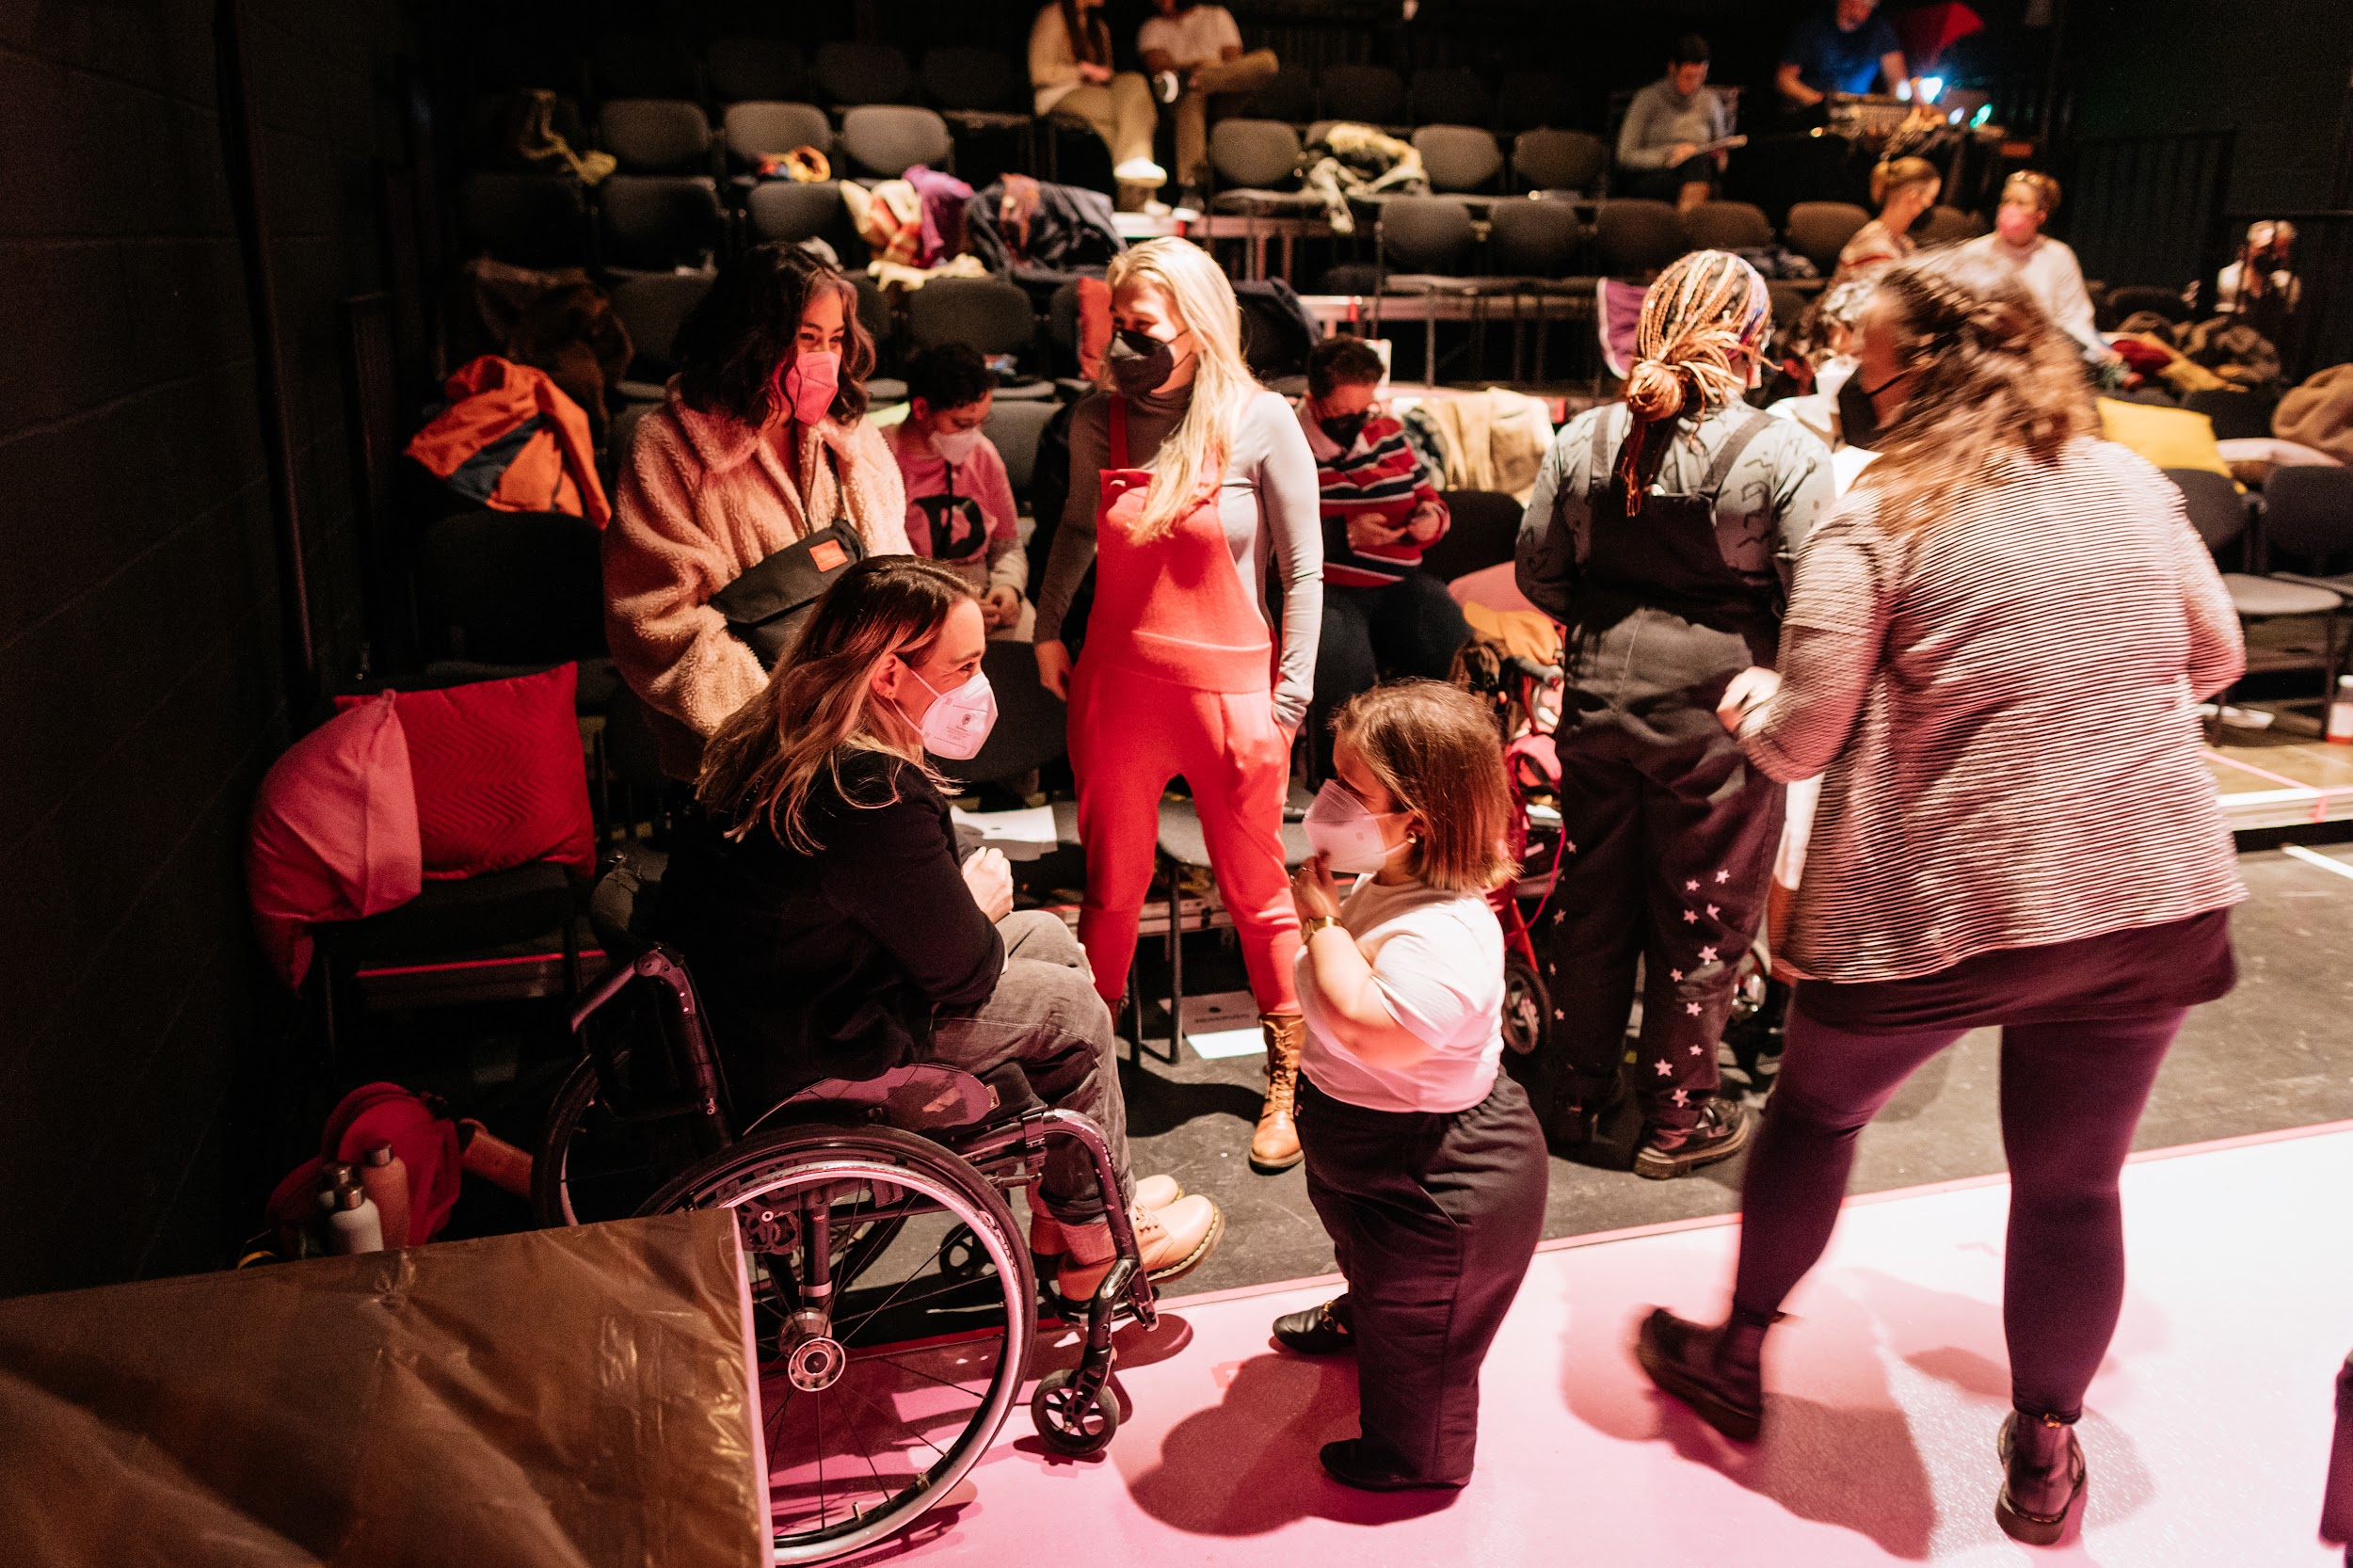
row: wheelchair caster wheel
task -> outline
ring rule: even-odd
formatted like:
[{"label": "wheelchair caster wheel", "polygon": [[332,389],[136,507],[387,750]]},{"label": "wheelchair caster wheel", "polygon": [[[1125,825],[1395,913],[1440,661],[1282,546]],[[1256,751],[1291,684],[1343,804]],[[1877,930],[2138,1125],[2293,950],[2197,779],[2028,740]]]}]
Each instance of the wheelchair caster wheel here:
[{"label": "wheelchair caster wheel", "polygon": [[1091,1397],[1083,1396],[1073,1386],[1076,1371],[1064,1368],[1043,1377],[1031,1403],[1033,1421],[1041,1439],[1054,1451],[1070,1456],[1089,1456],[1101,1452],[1112,1441],[1120,1421],[1116,1400],[1107,1387]]}]

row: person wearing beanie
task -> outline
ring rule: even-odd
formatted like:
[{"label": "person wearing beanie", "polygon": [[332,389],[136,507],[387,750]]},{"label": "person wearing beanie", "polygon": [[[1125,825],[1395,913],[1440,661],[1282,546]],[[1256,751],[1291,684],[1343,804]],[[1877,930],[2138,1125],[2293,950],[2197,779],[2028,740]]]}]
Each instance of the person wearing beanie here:
[{"label": "person wearing beanie", "polygon": [[1517,541],[1516,579],[1527,599],[1566,626],[1564,711],[1577,717],[1557,736],[1564,852],[1549,914],[1535,933],[1550,994],[1562,1001],[1552,1035],[1566,1078],[1553,1121],[1599,1112],[1616,1098],[1639,962],[1643,979],[1642,1025],[1631,1072],[1644,1128],[1635,1160],[1637,1174],[1665,1180],[1732,1156],[1748,1141],[1750,1122],[1739,1104],[1718,1096],[1717,1047],[1733,1004],[1737,967],[1758,931],[1784,813],[1783,787],[1753,771],[1714,716],[1726,684],[1745,667],[1772,664],[1797,551],[1833,494],[1831,455],[1814,435],[1745,404],[1770,326],[1766,281],[1743,260],[1722,251],[1696,251],[1671,265],[1646,294],[1624,403],[1591,409],[1564,427],[1539,475]]}]

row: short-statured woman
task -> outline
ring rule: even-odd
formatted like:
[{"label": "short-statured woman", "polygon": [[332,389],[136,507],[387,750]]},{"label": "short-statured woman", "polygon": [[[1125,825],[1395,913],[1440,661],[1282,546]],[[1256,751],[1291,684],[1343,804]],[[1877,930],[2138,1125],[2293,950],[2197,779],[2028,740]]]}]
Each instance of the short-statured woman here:
[{"label": "short-statured woman", "polygon": [[[1184,240],[1160,239],[1128,250],[1109,269],[1115,330],[1100,389],[1076,405],[1070,426],[1069,492],[1038,600],[1035,652],[1042,683],[1069,699],[1069,744],[1088,877],[1080,928],[1102,997],[1115,1006],[1128,984],[1144,901],[1155,869],[1160,795],[1177,774],[1190,783],[1221,895],[1234,921],[1268,1044],[1270,1082],[1250,1158],[1264,1170],[1298,1162],[1290,1096],[1302,1031],[1291,969],[1299,940],[1280,840],[1291,743],[1310,701],[1321,609],[1321,528],[1316,465],[1289,405],[1254,379],[1241,354],[1239,314],[1231,285],[1207,252]],[[1063,634],[1065,612],[1091,566],[1096,574],[1093,605],[1077,667]],[[1280,634],[1267,606],[1270,566],[1282,580]]]},{"label": "short-statured woman", "polygon": [[1924,157],[1903,157],[1876,166],[1871,176],[1872,196],[1881,212],[1854,234],[1839,253],[1833,284],[1869,277],[1895,263],[1911,257],[1917,248],[1909,232],[1915,221],[1934,205],[1941,191],[1941,172]]},{"label": "short-statured woman", "polygon": [[[1039,1098],[1091,1117],[1106,1133],[1124,1192],[1132,1198],[1145,1269],[1172,1278],[1206,1257],[1224,1228],[1217,1207],[1158,1177],[1140,1194],[1131,1183],[1111,1018],[1089,982],[1083,954],[1058,916],[1013,909],[1011,872],[1000,853],[986,849],[959,863],[949,807],[924,753],[964,758],[976,752],[996,712],[980,662],[987,636],[971,588],[944,566],[905,555],[851,566],[833,584],[763,690],[723,723],[712,739],[663,886],[662,922],[685,953],[713,1020],[736,1096],[765,1106],[823,1077],[862,1078],[920,1059],[983,1074],[1017,1063]],[[1091,1295],[1113,1254],[1093,1163],[1077,1144],[1058,1139],[1050,1146],[1031,1228],[1033,1252],[1063,1259],[1058,1285],[1073,1300]]]},{"label": "short-statured woman", "polygon": [[1036,116],[1060,115],[1081,120],[1096,132],[1111,152],[1121,210],[1144,210],[1167,174],[1151,157],[1157,113],[1149,83],[1140,72],[1113,71],[1112,35],[1103,15],[1103,0],[1050,0],[1035,16],[1029,42],[1028,62]]},{"label": "short-statured woman", "polygon": [[760,246],[728,262],[676,336],[679,369],[663,405],[638,424],[603,556],[608,642],[619,674],[649,710],[666,773],[682,782],[696,779],[703,743],[767,680],[760,660],[709,601],[749,569],[809,534],[839,523],[854,530],[870,555],[907,552],[900,470],[878,431],[864,419],[873,345],[856,318],[855,289],[845,276],[807,250],[780,243]]},{"label": "short-statured woman", "polygon": [[2245,895],[2202,751],[2196,702],[2235,680],[2245,656],[2233,604],[2170,481],[2134,453],[2102,439],[2073,346],[2003,264],[1961,251],[1891,267],[1863,316],[1860,381],[1872,390],[1883,429],[1879,458],[1808,542],[1787,614],[1777,673],[1750,670],[1727,689],[1722,717],[1755,767],[1785,781],[1823,772],[1822,794],[1782,953],[1800,971],[1778,1084],[1745,1175],[1740,1248],[1729,1323],[1706,1329],[1658,1311],[1645,1323],[1638,1350],[1653,1379],[1731,1436],[1755,1436],[1762,1412],[1759,1348],[1785,1299],[1820,1256],[1833,1229],[1860,1131],[1915,1069],[1976,1027],[2002,1029],[1999,1111],[2011,1180],[2003,1310],[2014,1408],[1999,1437],[2008,1463],[1996,1519],[2017,1540],[2051,1544],[2079,1516],[2087,1475],[2072,1429],[2113,1333],[2125,1288],[2119,1173],[2153,1078],[2189,1007],[2223,995],[2234,978],[2226,910]]},{"label": "short-statured woman", "polygon": [[[1324,1447],[1322,1464],[1337,1480],[1371,1490],[1461,1486],[1472,1473],[1481,1363],[1527,1270],[1545,1209],[1547,1158],[1542,1131],[1519,1084],[1500,1072],[1503,935],[1487,892],[1513,871],[1504,849],[1510,806],[1501,757],[1490,714],[1465,692],[1440,682],[1410,680],[1355,696],[1336,718],[1335,772],[1306,820],[1316,855],[1294,874],[1293,894],[1307,935],[1297,973],[1308,1027],[1298,1115],[1309,1195],[1333,1240],[1348,1289],[1339,1299],[1276,1320],[1277,1342],[1306,1354],[1353,1349],[1357,1354],[1362,1435]],[[1334,872],[1365,874],[1342,901]]]}]

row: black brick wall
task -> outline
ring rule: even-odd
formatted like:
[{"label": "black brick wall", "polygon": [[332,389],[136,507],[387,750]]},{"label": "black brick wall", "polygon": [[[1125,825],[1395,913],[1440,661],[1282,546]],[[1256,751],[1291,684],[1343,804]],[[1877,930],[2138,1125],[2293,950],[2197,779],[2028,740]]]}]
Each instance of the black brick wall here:
[{"label": "black brick wall", "polygon": [[[40,0],[0,12],[0,1294],[210,1267],[251,1224],[258,1143],[236,1123],[281,1012],[249,939],[239,865],[244,817],[254,786],[289,734],[273,543],[244,279],[217,135],[211,5],[204,0]],[[376,285],[378,264],[371,160],[398,156],[392,81],[406,30],[400,8],[376,0],[271,0],[248,8],[250,38],[317,635],[328,672],[349,665],[360,633],[337,298]]]}]

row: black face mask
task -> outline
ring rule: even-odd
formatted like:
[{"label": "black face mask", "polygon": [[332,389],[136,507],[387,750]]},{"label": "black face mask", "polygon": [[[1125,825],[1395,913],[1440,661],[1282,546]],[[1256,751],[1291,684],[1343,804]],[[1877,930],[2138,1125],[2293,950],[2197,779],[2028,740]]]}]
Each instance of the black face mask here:
[{"label": "black face mask", "polygon": [[1320,419],[1318,423],[1323,433],[1344,451],[1353,448],[1369,418],[1369,410],[1361,410],[1356,413]]},{"label": "black face mask", "polygon": [[1908,373],[1899,372],[1875,389],[1863,387],[1859,369],[1843,382],[1836,395],[1841,435],[1847,445],[1875,452],[1881,431],[1874,398]]},{"label": "black face mask", "polygon": [[1159,389],[1173,374],[1176,364],[1174,345],[1137,328],[1119,328],[1105,357],[1112,380],[1122,395],[1131,399],[1141,398]]}]

